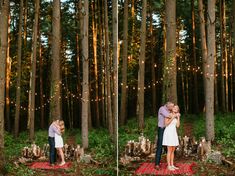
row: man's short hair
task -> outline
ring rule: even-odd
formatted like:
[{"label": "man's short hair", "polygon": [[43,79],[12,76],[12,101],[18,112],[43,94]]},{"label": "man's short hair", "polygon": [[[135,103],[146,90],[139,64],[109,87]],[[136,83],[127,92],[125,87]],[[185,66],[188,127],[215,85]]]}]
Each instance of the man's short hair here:
[{"label": "man's short hair", "polygon": [[166,104],[166,106],[169,106],[171,104],[175,105],[173,104],[175,103],[168,101]]}]

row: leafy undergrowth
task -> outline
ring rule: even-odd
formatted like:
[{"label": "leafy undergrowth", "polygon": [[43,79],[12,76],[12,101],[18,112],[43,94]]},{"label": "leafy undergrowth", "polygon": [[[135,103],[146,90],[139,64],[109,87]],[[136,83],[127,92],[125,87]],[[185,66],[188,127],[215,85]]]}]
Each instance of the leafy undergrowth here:
[{"label": "leafy undergrowth", "polygon": [[[93,159],[97,161],[100,164],[89,164],[73,162],[73,166],[67,170],[33,170],[26,166],[21,164],[17,168],[14,163],[21,156],[21,152],[22,148],[26,146],[30,146],[30,142],[28,139],[28,132],[22,132],[16,140],[11,134],[7,133],[5,135],[5,152],[6,160],[5,171],[4,175],[11,176],[45,176],[52,175],[61,176],[59,175],[68,176],[75,176],[82,175],[86,176],[93,175],[116,175],[116,164],[115,148],[108,133],[107,129],[99,129],[92,129],[89,133],[89,149],[85,151],[85,153],[91,155]],[[72,130],[67,130],[64,136],[64,141],[66,142],[72,137],[74,141],[73,144],[81,144],[81,134],[80,130],[74,129]],[[35,143],[41,147],[47,142],[47,131],[45,130],[43,131],[37,131],[35,134]]]},{"label": "leafy undergrowth", "polygon": [[[215,134],[216,138],[212,148],[220,150],[223,154],[225,156],[235,163],[235,113],[231,114],[220,114],[216,115],[215,120]],[[175,158],[176,162],[195,162],[196,166],[194,167],[195,175],[201,176],[214,175],[235,175],[234,168],[226,166],[221,165],[217,165],[214,163],[209,163],[201,162],[193,158],[186,158],[181,157],[179,158]],[[202,115],[187,115],[187,117],[183,116],[181,118],[181,126],[178,131],[179,135],[183,136],[189,133],[194,135],[198,139],[203,136],[205,136],[205,117]],[[137,141],[139,136],[142,132],[138,130],[138,125],[136,119],[130,119],[126,125],[119,128],[119,152],[121,157],[124,152],[124,147],[128,140],[133,140]],[[155,137],[157,133],[157,117],[146,117],[145,120],[145,128],[143,132],[145,136],[153,142],[155,141]],[[126,166],[120,165],[119,170],[119,175],[132,175],[142,162],[154,162],[154,159],[147,160],[149,161],[143,160],[132,163]],[[166,156],[164,153],[161,161],[166,162]],[[191,129],[192,131],[188,131]]]},{"label": "leafy undergrowth", "polygon": [[[227,114],[219,114],[215,116],[215,138],[216,148],[219,148],[224,155],[225,156],[231,158],[235,158],[235,115],[234,113],[231,113]],[[205,125],[205,117],[201,115],[202,116],[198,116],[197,120],[193,120],[194,127],[194,134],[196,137],[205,136],[206,132],[204,131],[206,130]]]}]

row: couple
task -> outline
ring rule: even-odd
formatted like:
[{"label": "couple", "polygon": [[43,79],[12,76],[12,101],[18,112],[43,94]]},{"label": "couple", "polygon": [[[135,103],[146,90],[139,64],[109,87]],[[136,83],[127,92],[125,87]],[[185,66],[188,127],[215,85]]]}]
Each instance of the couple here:
[{"label": "couple", "polygon": [[179,144],[179,142],[176,127],[180,127],[180,116],[179,109],[178,105],[173,105],[175,104],[171,102],[167,102],[164,106],[160,107],[159,111],[158,112],[158,136],[156,153],[155,162],[155,168],[158,169],[161,167],[159,165],[160,163],[162,151],[162,146],[167,146],[167,169],[173,171],[180,168],[174,166],[174,153],[175,149]]},{"label": "couple", "polygon": [[60,162],[59,166],[63,166],[65,163],[64,155],[63,150],[63,141],[62,134],[63,134],[65,129],[64,125],[64,121],[62,120],[54,120],[51,124],[48,131],[48,139],[50,147],[49,155],[50,165],[53,166],[55,165],[56,159],[56,151],[60,157],[61,161],[61,164]]}]

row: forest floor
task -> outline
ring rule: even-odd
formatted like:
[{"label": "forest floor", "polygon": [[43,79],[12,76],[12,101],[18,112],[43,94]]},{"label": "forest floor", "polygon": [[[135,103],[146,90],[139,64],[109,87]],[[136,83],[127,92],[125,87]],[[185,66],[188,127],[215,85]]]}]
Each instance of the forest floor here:
[{"label": "forest floor", "polygon": [[[71,168],[67,169],[46,170],[33,170],[35,171],[35,175],[40,176],[90,176],[102,175],[105,176],[110,174],[107,174],[101,172],[101,174],[96,174],[93,172],[92,171],[98,170],[103,167],[102,166],[92,163],[88,164],[80,162],[81,163],[77,163],[76,161],[74,161]],[[74,134],[70,134],[65,142],[66,144],[74,146],[76,145],[76,137]],[[92,155],[93,154],[87,153],[88,154]],[[67,161],[70,162],[72,161]]]},{"label": "forest floor", "polygon": [[[206,162],[199,161],[197,158],[187,157],[175,157],[175,163],[195,163],[197,164],[193,167],[194,175],[197,176],[211,176],[222,175],[231,176],[235,175],[235,167],[230,167],[223,165],[218,165],[214,163]],[[139,161],[133,162],[132,163],[125,166],[120,165],[120,175],[134,175],[135,172],[139,167],[142,163],[147,162],[153,163],[154,162],[154,158],[149,159],[143,158]],[[186,117],[182,122],[180,132],[182,136],[186,135],[189,136],[193,136],[194,134],[194,123],[191,118],[187,120]],[[221,151],[224,149],[221,145],[217,144],[216,144],[212,147]],[[161,162],[166,163],[166,153],[162,154],[162,158]],[[232,157],[228,158],[226,159],[228,159],[234,163],[235,163],[235,159]],[[149,124],[153,124],[152,122],[156,120],[150,120],[150,123],[145,125],[150,129],[151,132],[151,128],[148,127]],[[123,155],[123,152],[119,152],[122,153]]]},{"label": "forest floor", "polygon": [[[114,146],[112,145],[110,137],[107,129],[100,128],[90,130],[89,135],[89,149],[85,151],[85,155],[89,155],[98,163],[92,162],[88,164],[83,162],[71,161],[65,161],[73,164],[67,169],[56,169],[52,170],[46,169],[32,169],[28,167],[31,163],[24,164],[20,164],[17,166],[15,164],[21,156],[21,151],[23,147],[31,145],[28,140],[28,133],[24,132],[20,134],[19,138],[15,139],[12,134],[6,133],[5,138],[5,145],[6,161],[5,172],[3,175],[0,171],[0,176],[96,176],[101,175],[106,176],[111,175],[115,175],[116,171],[116,160],[114,160]],[[81,144],[81,131],[77,129],[73,129],[71,130],[67,130],[64,136],[65,144],[76,146],[77,144]],[[47,133],[46,129],[41,131],[36,131],[36,137],[35,141],[37,145],[42,146],[47,142]]]}]

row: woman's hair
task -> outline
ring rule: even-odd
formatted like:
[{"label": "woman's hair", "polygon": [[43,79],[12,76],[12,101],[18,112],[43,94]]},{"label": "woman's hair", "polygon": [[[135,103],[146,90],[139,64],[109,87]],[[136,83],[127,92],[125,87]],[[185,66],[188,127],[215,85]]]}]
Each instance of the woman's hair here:
[{"label": "woman's hair", "polygon": [[60,120],[59,123],[61,133],[64,133],[65,132],[65,128],[64,121],[62,120]]},{"label": "woman's hair", "polygon": [[177,107],[178,111],[179,113],[180,111],[180,109],[178,105],[174,105],[174,107]]}]

